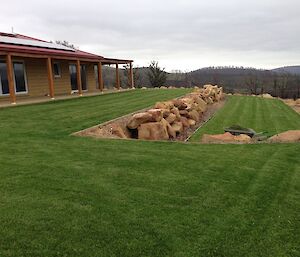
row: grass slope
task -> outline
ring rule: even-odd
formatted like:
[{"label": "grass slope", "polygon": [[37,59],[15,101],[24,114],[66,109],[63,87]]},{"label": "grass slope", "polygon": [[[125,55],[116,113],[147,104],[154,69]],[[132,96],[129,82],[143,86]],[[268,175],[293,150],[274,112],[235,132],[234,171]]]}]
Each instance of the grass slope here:
[{"label": "grass slope", "polygon": [[300,224],[300,193],[299,144],[281,145],[205,145],[162,142],[147,142],[112,140],[98,140],[68,136],[74,131],[150,105],[156,101],[177,96],[184,91],[138,91],[15,108],[0,110],[1,123],[0,128],[0,256],[206,256],[300,256]]},{"label": "grass slope", "polygon": [[265,99],[257,97],[239,96],[240,97],[232,96],[234,97],[229,97],[224,107],[216,113],[214,117],[194,134],[190,140],[192,142],[199,141],[202,135],[206,133],[209,134],[215,134],[224,133],[224,128],[234,125],[240,125],[243,127],[251,128],[258,132],[268,132],[269,135],[273,135],[287,130],[300,129],[300,115],[297,113],[281,101],[276,99]]}]

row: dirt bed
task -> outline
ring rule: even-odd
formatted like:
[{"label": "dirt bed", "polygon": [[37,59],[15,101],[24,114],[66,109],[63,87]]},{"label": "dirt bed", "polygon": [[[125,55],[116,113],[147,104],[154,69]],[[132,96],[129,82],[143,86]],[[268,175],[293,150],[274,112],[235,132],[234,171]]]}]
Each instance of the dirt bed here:
[{"label": "dirt bed", "polygon": [[[135,114],[144,112],[152,108],[147,108],[121,117],[101,124],[95,126],[78,132],[74,133],[74,135],[79,136],[99,138],[122,139],[114,133],[116,133],[115,128],[121,127],[126,132],[126,127],[131,117]],[[169,139],[169,141],[186,141],[198,128],[202,126],[220,109],[224,106],[226,100],[221,100],[223,101],[212,103],[214,104],[209,105],[207,109],[203,114],[199,122],[198,122],[193,126],[189,128],[184,130],[183,132],[176,136],[176,138]],[[137,140],[137,138],[129,138],[126,140]]]}]

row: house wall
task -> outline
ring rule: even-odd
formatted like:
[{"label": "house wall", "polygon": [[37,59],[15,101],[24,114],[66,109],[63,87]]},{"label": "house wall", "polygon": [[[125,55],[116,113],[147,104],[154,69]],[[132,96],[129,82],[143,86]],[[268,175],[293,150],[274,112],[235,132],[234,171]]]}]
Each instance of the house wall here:
[{"label": "house wall", "polygon": [[[13,61],[23,61],[25,65],[25,70],[27,82],[27,93],[17,94],[17,101],[21,99],[32,97],[48,97],[49,93],[49,89],[47,69],[47,64],[45,59],[33,58],[13,58]],[[75,62],[63,60],[54,60],[54,62],[58,62],[60,64],[61,72],[61,77],[57,78],[54,77],[54,87],[55,95],[62,95],[71,94],[71,86],[69,68],[69,64],[73,63]],[[94,72],[94,63],[86,63],[82,62],[82,64],[86,64],[87,68],[87,92],[97,92],[96,80]],[[0,96],[0,102],[4,102],[9,101],[9,94],[4,96]]]}]

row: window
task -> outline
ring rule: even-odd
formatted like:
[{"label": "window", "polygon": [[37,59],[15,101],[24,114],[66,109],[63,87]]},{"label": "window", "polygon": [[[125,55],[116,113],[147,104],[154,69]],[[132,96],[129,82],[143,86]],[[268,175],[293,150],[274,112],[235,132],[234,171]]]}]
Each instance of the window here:
[{"label": "window", "polygon": [[86,65],[83,65],[82,63],[81,68],[81,78],[82,86],[82,90],[87,90],[87,76]]},{"label": "window", "polygon": [[7,73],[6,63],[2,61],[0,63],[0,95],[5,95],[9,94],[9,86],[8,82]]},{"label": "window", "polygon": [[59,63],[54,63],[53,66],[54,77],[56,78],[60,78],[61,76],[61,68]]},{"label": "window", "polygon": [[27,87],[26,83],[25,70],[24,63],[22,62],[13,62],[14,75],[15,85],[15,89],[16,93],[20,93],[27,92]]}]

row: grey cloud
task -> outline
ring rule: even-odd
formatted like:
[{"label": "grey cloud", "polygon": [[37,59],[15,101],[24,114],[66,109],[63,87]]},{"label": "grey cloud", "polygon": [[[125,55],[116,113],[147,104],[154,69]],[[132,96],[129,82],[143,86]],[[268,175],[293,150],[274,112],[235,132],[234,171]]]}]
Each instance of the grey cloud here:
[{"label": "grey cloud", "polygon": [[[224,1],[220,0],[202,1],[193,0],[163,1],[159,0],[95,1],[42,1],[28,0],[26,2],[13,0],[1,5],[2,13],[0,20],[0,31],[8,31],[12,25],[17,32],[48,39],[65,39],[88,51],[95,51],[100,54],[135,59],[137,64],[146,65],[145,60],[152,58],[160,59],[169,68],[191,69],[209,65],[242,64],[259,67],[264,66],[269,67],[276,66],[281,61],[282,65],[295,64],[300,57],[300,17],[298,13],[300,2],[293,0],[279,1],[261,0],[244,1],[230,0]],[[189,67],[180,66],[180,62],[183,65],[189,65]]]}]

